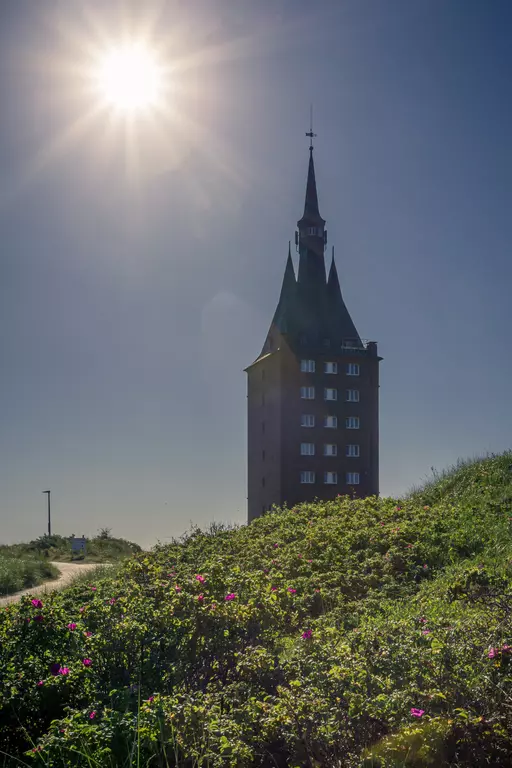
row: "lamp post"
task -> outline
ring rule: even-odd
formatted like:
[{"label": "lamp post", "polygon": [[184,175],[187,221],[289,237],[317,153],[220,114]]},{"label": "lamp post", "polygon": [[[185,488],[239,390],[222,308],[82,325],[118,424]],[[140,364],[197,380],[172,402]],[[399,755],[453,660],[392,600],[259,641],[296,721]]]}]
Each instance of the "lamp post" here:
[{"label": "lamp post", "polygon": [[48,502],[48,536],[51,536],[51,516],[50,497],[51,491],[49,490],[45,490],[47,491],[43,491],[43,493],[47,494]]}]

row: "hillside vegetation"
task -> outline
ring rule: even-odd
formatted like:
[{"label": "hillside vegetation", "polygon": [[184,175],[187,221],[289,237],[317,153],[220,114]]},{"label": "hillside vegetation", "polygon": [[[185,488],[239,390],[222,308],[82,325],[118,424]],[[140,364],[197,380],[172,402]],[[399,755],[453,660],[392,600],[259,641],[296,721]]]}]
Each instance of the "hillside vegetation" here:
[{"label": "hillside vegetation", "polygon": [[70,538],[56,534],[39,536],[39,538],[27,543],[19,543],[11,545],[0,545],[0,557],[29,558],[43,558],[51,561],[64,562],[73,560],[83,562],[113,562],[141,551],[141,546],[121,538],[116,538],[112,536],[109,529],[105,527],[99,535],[87,539],[85,554],[79,553],[72,553]]},{"label": "hillside vegetation", "polygon": [[[181,541],[132,556],[112,577],[80,584],[39,602],[26,598],[0,615],[0,749],[30,765],[61,766],[300,767],[375,768],[409,766],[416,768],[510,766],[512,743],[512,453],[458,466],[404,499],[339,499],[270,513],[247,527],[231,530],[193,531]],[[7,756],[5,765],[18,765]]]},{"label": "hillside vegetation", "polygon": [[55,566],[41,558],[33,557],[21,557],[8,553],[2,553],[0,549],[0,596],[8,595],[24,589],[34,587],[46,581],[56,578],[59,572]]}]

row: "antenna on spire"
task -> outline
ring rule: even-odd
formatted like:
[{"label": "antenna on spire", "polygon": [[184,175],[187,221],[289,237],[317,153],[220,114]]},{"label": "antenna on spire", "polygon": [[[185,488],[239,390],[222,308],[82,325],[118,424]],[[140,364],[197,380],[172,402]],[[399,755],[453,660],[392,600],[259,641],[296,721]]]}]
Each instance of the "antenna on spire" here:
[{"label": "antenna on spire", "polygon": [[313,138],[317,136],[317,134],[313,132],[313,107],[314,106],[310,105],[310,131],[305,133],[306,137],[310,137],[310,144],[309,149],[311,153],[313,149]]}]

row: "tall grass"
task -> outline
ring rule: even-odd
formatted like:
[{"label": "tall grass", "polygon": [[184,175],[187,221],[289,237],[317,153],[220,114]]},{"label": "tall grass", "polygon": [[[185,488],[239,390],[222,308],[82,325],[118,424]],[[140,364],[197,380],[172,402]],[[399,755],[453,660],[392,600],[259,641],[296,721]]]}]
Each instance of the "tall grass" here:
[{"label": "tall grass", "polygon": [[55,578],[59,575],[58,569],[50,563],[42,559],[36,558],[24,558],[22,559],[7,555],[0,555],[0,595],[5,596],[19,591],[28,588],[36,586],[45,581]]}]

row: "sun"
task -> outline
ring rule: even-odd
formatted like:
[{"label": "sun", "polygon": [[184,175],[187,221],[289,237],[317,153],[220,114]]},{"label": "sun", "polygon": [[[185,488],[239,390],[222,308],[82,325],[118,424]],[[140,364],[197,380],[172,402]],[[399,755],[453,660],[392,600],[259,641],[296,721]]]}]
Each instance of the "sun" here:
[{"label": "sun", "polygon": [[163,76],[162,69],[155,55],[148,49],[141,45],[135,44],[129,44],[109,51],[100,59],[95,78],[100,97],[112,107],[125,112],[131,112],[145,110],[156,105],[162,96],[163,86]]}]

